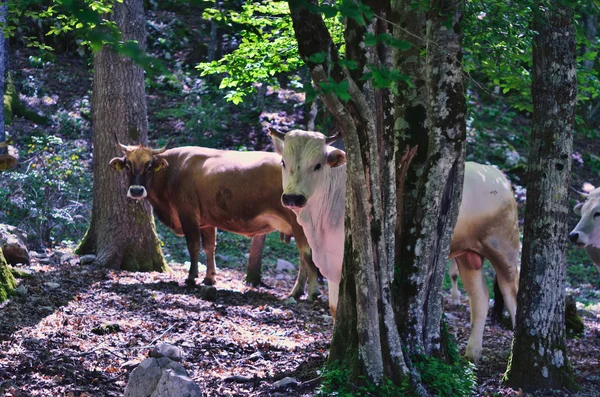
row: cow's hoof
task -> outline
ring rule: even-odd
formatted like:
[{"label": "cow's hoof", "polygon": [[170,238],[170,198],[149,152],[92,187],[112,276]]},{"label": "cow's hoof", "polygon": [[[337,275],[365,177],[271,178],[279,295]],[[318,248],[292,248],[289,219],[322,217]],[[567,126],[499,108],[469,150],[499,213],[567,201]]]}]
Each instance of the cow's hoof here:
[{"label": "cow's hoof", "polygon": [[212,286],[216,284],[215,280],[207,277],[206,276],[203,280],[203,284],[207,286]]},{"label": "cow's hoof", "polygon": [[480,360],[482,353],[482,347],[478,346],[474,347],[475,346],[470,346],[468,342],[465,353],[465,357],[470,361],[475,364]]},{"label": "cow's hoof", "polygon": [[196,284],[194,279],[187,278],[185,282],[186,287],[191,288],[195,288]]},{"label": "cow's hoof", "polygon": [[307,297],[307,301],[309,302],[313,302],[318,301],[320,300],[321,296],[320,292],[316,291],[318,292],[313,292],[313,293],[308,295]]}]

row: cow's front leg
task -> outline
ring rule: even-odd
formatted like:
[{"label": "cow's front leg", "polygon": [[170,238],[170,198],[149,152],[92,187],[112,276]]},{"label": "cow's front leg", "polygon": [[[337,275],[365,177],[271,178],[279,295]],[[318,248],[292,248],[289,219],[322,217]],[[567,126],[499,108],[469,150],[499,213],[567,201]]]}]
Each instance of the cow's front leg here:
[{"label": "cow's front leg", "polygon": [[207,268],[205,277],[203,281],[204,285],[214,285],[216,282],[215,278],[216,274],[215,254],[216,244],[216,228],[211,227],[201,229],[202,245],[207,258],[206,263]]},{"label": "cow's front leg", "polygon": [[482,351],[482,341],[484,328],[489,306],[489,293],[484,281],[482,268],[476,270],[470,267],[467,261],[466,255],[455,258],[458,264],[459,273],[468,296],[471,313],[471,333],[467,345],[465,355],[469,360],[475,363],[480,359]]},{"label": "cow's front leg", "polygon": [[182,222],[182,227],[185,237],[189,254],[190,254],[190,267],[186,284],[189,286],[195,286],[195,280],[198,276],[198,264],[200,245],[200,230],[199,226],[191,222]]},{"label": "cow's front leg", "polygon": [[335,323],[337,307],[339,295],[339,283],[335,283],[329,280],[328,281],[328,288],[329,304],[331,315],[333,319]]}]

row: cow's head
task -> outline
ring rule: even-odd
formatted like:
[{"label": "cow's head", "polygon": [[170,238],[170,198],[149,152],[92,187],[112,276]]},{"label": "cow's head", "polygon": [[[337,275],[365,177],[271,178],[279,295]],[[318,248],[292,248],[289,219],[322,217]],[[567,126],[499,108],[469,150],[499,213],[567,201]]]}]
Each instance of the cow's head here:
[{"label": "cow's head", "polygon": [[167,160],[159,155],[167,150],[170,140],[163,148],[157,149],[153,149],[140,145],[130,146],[121,144],[115,134],[115,140],[119,149],[123,152],[124,156],[113,158],[109,163],[111,167],[118,171],[125,170],[129,178],[129,185],[127,197],[137,200],[141,200],[147,196],[146,183],[152,178],[154,173],[166,168],[168,164]]},{"label": "cow's head", "polygon": [[284,134],[274,129],[269,129],[277,152],[282,156],[282,165],[283,187],[282,204],[291,209],[299,209],[304,207],[309,201],[312,195],[319,189],[326,188],[331,169],[346,164],[346,156],[343,151],[330,146],[338,137],[327,138],[321,133],[308,131],[294,130]]},{"label": "cow's head", "polygon": [[[0,171],[5,171],[13,168],[18,164],[18,160],[14,157],[8,154],[3,154],[1,155],[0,156]],[[8,146],[10,140],[2,143],[0,143],[0,148],[4,148]]]},{"label": "cow's head", "polygon": [[575,212],[581,215],[580,221],[569,235],[569,239],[579,247],[591,246],[600,247],[600,188],[597,188],[590,192],[585,202],[577,204],[574,208]]}]

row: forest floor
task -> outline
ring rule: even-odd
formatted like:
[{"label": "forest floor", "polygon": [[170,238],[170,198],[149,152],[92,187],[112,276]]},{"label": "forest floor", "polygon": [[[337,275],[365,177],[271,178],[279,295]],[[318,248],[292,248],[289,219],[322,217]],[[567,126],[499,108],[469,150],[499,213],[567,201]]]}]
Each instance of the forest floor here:
[{"label": "forest floor", "polygon": [[[173,266],[173,272],[167,274],[118,272],[91,266],[83,266],[69,253],[54,251],[35,260],[28,266],[18,268],[30,276],[20,279],[19,295],[0,306],[0,396],[22,397],[27,396],[121,396],[135,363],[144,359],[157,342],[167,342],[180,347],[184,353],[183,364],[194,381],[198,383],[206,396],[314,396],[319,384],[319,370],[326,361],[333,328],[326,301],[286,303],[285,299],[295,280],[295,275],[265,269],[263,279],[271,288],[250,288],[244,284],[244,263],[235,268],[219,269],[217,299],[213,302],[202,300],[198,289],[189,290],[182,285],[187,273],[183,266]],[[553,395],[600,396],[600,310],[595,310],[583,310],[586,328],[583,338],[568,340],[569,356],[581,389],[572,395],[559,390]],[[525,394],[501,387],[500,381],[508,358],[512,332],[489,323],[485,330],[483,358],[477,368],[478,384],[477,395],[504,396]],[[469,332],[469,312],[465,294],[461,305],[455,308],[445,299],[446,318],[451,333],[455,335],[460,349],[464,351]],[[297,385],[281,390],[274,389],[273,382],[285,377],[293,377]]]}]

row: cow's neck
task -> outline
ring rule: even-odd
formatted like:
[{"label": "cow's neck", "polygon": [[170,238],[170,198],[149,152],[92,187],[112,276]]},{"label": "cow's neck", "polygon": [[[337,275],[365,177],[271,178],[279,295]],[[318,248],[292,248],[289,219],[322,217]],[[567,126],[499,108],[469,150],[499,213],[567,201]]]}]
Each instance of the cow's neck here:
[{"label": "cow's neck", "polygon": [[345,202],[346,176],[346,166],[329,168],[329,174],[325,179],[328,183],[312,195],[307,205],[297,213],[298,222],[303,228],[311,248],[314,262],[319,268],[325,277],[335,282],[339,282],[339,278],[341,274],[341,262],[343,258]]}]

